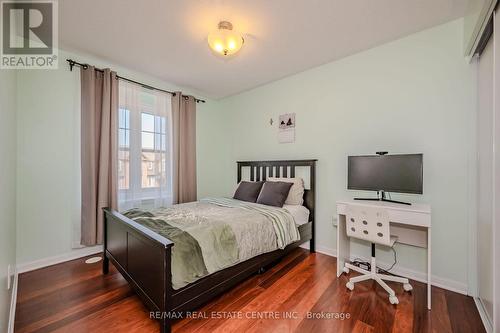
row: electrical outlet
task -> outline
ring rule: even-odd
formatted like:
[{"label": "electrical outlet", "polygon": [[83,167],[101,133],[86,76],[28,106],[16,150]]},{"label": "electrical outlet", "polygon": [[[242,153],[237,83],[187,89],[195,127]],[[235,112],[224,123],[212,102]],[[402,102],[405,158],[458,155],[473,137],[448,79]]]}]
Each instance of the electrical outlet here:
[{"label": "electrical outlet", "polygon": [[337,220],[338,220],[336,215],[335,214],[332,218],[332,226],[337,227],[337,223],[338,225]]},{"label": "electrical outlet", "polygon": [[11,278],[12,274],[11,269],[11,265],[9,264],[7,268],[7,290],[10,290],[11,288]]}]

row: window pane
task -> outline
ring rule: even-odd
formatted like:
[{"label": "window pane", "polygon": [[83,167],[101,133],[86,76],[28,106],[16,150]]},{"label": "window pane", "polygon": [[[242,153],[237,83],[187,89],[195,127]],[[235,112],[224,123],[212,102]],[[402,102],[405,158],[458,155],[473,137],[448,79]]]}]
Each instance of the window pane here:
[{"label": "window pane", "polygon": [[166,151],[166,135],[164,134],[162,135],[161,136],[161,149],[162,151]]},{"label": "window pane", "polygon": [[166,119],[165,117],[161,117],[161,133],[165,134],[166,132]]},{"label": "window pane", "polygon": [[164,117],[155,116],[155,133],[160,133],[161,131],[161,119]]},{"label": "window pane", "polygon": [[154,120],[155,117],[153,115],[145,113],[142,113],[142,131],[154,132],[155,131]]},{"label": "window pane", "polygon": [[119,109],[119,128],[124,128],[125,126],[125,120],[124,111],[123,109]]},{"label": "window pane", "polygon": [[122,147],[130,147],[130,130],[123,129],[119,129],[119,146]]},{"label": "window pane", "polygon": [[119,129],[119,146],[121,147],[125,146],[125,130],[121,129]]},{"label": "window pane", "polygon": [[166,122],[165,118],[143,112],[141,115],[142,124],[141,125],[142,150],[141,161],[141,184],[142,188],[157,188],[162,186],[166,181],[166,173],[165,168],[166,158],[164,153],[166,146],[165,126]]},{"label": "window pane", "polygon": [[161,134],[157,133],[155,133],[155,150],[159,150],[163,149],[161,147]]},{"label": "window pane", "polygon": [[129,129],[130,127],[130,111],[122,108],[120,108],[119,111],[119,128],[125,128]]},{"label": "window pane", "polygon": [[159,187],[160,185],[158,176],[159,174],[159,164],[156,158],[155,152],[143,151],[142,156],[142,161],[141,165],[142,171],[142,188],[146,188]]},{"label": "window pane", "polygon": [[154,150],[154,133],[142,132],[142,149],[145,150]]},{"label": "window pane", "polygon": [[118,134],[119,140],[118,163],[118,186],[119,190],[125,190],[129,189],[130,183],[130,150],[129,152],[130,144],[130,111],[120,107],[118,116],[119,118],[119,130]]},{"label": "window pane", "polygon": [[119,190],[125,190],[129,188],[130,182],[130,171],[129,173],[130,159],[129,150],[124,149],[120,149],[119,151],[118,168],[118,186]]}]

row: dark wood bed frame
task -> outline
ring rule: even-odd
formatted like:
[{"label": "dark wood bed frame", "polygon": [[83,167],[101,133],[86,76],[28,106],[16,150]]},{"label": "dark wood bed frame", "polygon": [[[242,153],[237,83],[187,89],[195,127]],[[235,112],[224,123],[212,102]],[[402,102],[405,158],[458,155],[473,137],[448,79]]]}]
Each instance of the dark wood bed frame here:
[{"label": "dark wood bed frame", "polygon": [[304,206],[310,210],[309,222],[300,226],[299,230],[301,237],[300,241],[290,244],[284,249],[263,254],[207,276],[175,291],[172,287],[171,278],[171,251],[174,244],[168,239],[127,218],[114,210],[105,208],[103,274],[109,273],[109,260],[131,285],[149,309],[154,313],[154,317],[160,320],[161,333],[167,333],[171,331],[171,322],[181,313],[195,310],[218,295],[231,288],[245,279],[277,261],[289,252],[305,242],[310,241],[310,251],[315,252],[315,228],[314,224],[315,210],[315,172],[316,160],[288,160],[284,161],[257,161],[237,162],[237,179],[239,183],[242,179],[242,168],[250,168],[250,181],[265,180],[269,177],[294,177],[296,167],[305,167],[309,168],[310,184],[304,195]]}]

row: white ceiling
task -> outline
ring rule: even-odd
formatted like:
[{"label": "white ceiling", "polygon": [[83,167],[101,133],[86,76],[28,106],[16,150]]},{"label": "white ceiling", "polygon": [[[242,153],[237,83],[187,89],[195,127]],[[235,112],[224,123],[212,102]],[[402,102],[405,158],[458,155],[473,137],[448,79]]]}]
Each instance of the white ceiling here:
[{"label": "white ceiling", "polygon": [[[112,61],[123,66],[156,76],[179,85],[192,88],[213,98],[222,98],[307,69],[320,65],[450,20],[464,16],[467,0],[126,0],[59,0],[60,22],[60,42],[62,46],[92,54]],[[245,38],[245,44],[239,54],[230,59],[220,59],[209,50],[206,40],[207,34],[215,28],[221,19],[232,21],[235,30],[242,32]]]}]

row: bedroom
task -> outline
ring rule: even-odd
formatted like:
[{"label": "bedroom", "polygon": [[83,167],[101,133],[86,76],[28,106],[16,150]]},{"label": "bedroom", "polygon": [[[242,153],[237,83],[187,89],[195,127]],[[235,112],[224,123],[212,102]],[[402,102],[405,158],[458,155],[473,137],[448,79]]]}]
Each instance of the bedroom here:
[{"label": "bedroom", "polygon": [[[42,44],[47,36],[35,27],[43,22],[52,23],[51,54],[39,69],[32,68],[19,50],[9,56],[7,48],[23,47],[23,8],[3,0],[2,12],[13,11],[2,26],[19,33],[3,51],[0,73],[1,136],[0,185],[0,332],[75,331],[199,332],[239,330],[293,332],[500,331],[498,248],[497,159],[494,148],[499,138],[495,83],[497,75],[495,1],[313,1],[98,1],[45,1],[51,9],[37,7],[26,30]],[[413,161],[421,171],[414,180],[417,191],[375,186],[353,186],[351,164],[368,155],[391,163],[395,157],[423,156]],[[387,228],[400,239],[392,246],[376,245],[376,265],[370,265],[370,241],[346,234],[347,206],[375,207],[388,214]],[[394,296],[375,280],[354,283],[352,292],[346,284],[360,272],[343,272],[346,261],[367,272],[374,266],[410,280],[411,292],[398,282],[388,282]],[[188,210],[178,222],[169,219],[169,230],[154,230],[151,221],[180,213],[176,205],[156,217],[131,215],[130,209],[152,210],[197,200],[197,213]],[[201,219],[216,215],[218,233],[203,232],[204,225],[185,227],[191,213]],[[109,111],[107,143],[91,115]],[[414,213],[425,222],[406,225],[393,215]],[[413,205],[351,199],[380,197],[385,189],[389,198]],[[181,260],[182,241],[171,247],[174,237],[184,237],[193,246]],[[212,41],[220,35],[234,38],[228,52]],[[112,211],[103,223],[106,205],[131,217],[133,223]],[[222,201],[235,196],[240,180],[246,181],[239,200]],[[369,181],[385,178],[374,168],[369,168]],[[184,279],[186,271],[197,276],[196,281]],[[285,178],[294,178],[300,183],[289,186]],[[288,230],[282,238],[273,227]],[[304,224],[298,221],[305,208]]]}]

